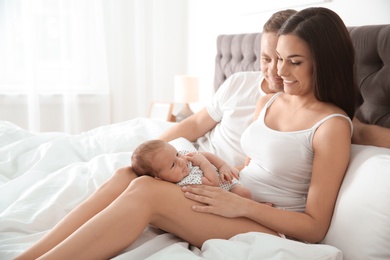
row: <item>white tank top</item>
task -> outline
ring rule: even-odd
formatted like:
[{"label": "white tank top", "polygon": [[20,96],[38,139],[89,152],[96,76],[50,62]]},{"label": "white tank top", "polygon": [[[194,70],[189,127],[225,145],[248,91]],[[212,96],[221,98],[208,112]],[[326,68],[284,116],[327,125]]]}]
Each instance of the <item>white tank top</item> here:
[{"label": "white tank top", "polygon": [[244,132],[241,139],[241,145],[246,155],[251,158],[249,165],[244,168],[240,174],[240,180],[246,187],[250,189],[255,200],[259,202],[268,202],[273,203],[276,207],[288,210],[303,212],[305,209],[307,195],[311,179],[312,164],[314,155],[312,147],[312,142],[315,132],[320,125],[328,119],[337,116],[345,117],[352,125],[350,118],[341,114],[331,114],[322,119],[309,129],[290,132],[282,132],[271,129],[267,127],[264,121],[265,115],[268,108],[280,94],[275,94],[267,103],[260,113],[258,119],[251,124]]}]

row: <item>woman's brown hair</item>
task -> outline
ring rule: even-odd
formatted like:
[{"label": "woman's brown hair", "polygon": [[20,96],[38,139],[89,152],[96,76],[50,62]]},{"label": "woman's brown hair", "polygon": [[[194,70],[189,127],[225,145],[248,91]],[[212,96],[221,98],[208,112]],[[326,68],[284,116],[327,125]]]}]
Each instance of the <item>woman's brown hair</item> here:
[{"label": "woman's brown hair", "polygon": [[318,7],[312,7],[298,12],[287,20],[279,31],[279,35],[293,34],[304,40],[308,44],[314,60],[313,65],[313,77],[315,84],[314,88],[315,96],[319,101],[332,103],[337,106],[343,109],[351,119],[354,117],[356,96],[355,75],[355,54],[353,45],[348,30],[340,17],[334,12],[326,8]]}]

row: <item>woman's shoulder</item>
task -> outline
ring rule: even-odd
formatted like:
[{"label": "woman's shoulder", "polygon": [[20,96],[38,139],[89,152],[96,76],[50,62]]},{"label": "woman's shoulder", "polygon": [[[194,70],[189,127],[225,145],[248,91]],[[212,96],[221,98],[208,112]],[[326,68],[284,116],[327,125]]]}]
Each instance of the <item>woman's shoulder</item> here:
[{"label": "woman's shoulder", "polygon": [[274,100],[277,96],[283,96],[283,92],[276,92],[278,93],[274,93],[266,94],[260,97],[257,103],[257,105],[263,107],[272,99]]},{"label": "woman's shoulder", "polygon": [[322,128],[328,128],[328,131],[344,131],[349,132],[351,137],[352,136],[353,130],[353,126],[352,121],[344,110],[332,104],[326,104],[326,108],[324,109],[325,113],[322,120],[324,121],[323,123],[324,127]]},{"label": "woman's shoulder", "polygon": [[347,116],[347,113],[341,108],[331,103],[322,103],[324,107],[324,109],[323,110],[327,112],[329,114],[340,114],[346,116]]},{"label": "woman's shoulder", "polygon": [[346,112],[339,108],[330,106],[329,109],[325,110],[321,117],[318,123],[318,127],[316,131],[316,136],[319,137],[321,136],[328,140],[331,139],[336,139],[342,136],[348,138],[352,137],[353,127],[351,119],[347,116]]},{"label": "woman's shoulder", "polygon": [[329,121],[330,119],[330,122],[341,120],[344,121],[348,121],[348,125],[351,120],[345,111],[339,107],[333,104],[329,103],[320,103],[322,104],[318,109],[320,118],[324,118],[324,120]]},{"label": "woman's shoulder", "polygon": [[260,97],[257,102],[256,107],[255,114],[255,118],[257,118],[260,112],[267,104],[273,100],[279,95],[283,92],[277,92],[279,93],[275,93],[267,94],[265,95]]}]

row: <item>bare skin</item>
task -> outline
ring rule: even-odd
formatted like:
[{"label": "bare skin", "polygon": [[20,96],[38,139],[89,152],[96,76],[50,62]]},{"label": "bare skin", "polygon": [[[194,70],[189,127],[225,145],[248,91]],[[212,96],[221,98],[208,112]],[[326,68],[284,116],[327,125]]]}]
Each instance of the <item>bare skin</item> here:
[{"label": "bare skin", "polygon": [[361,122],[355,117],[353,120],[354,127],[354,131],[352,140],[354,144],[367,145],[371,145],[381,147],[390,148],[390,128],[387,128],[375,125],[365,124]]}]

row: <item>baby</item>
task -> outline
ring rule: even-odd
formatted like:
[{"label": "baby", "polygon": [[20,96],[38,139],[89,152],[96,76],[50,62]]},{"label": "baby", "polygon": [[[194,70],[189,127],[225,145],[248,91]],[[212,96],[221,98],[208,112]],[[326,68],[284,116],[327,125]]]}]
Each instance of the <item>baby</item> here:
[{"label": "baby", "polygon": [[131,158],[133,171],[139,176],[146,175],[163,180],[178,184],[179,186],[195,184],[200,184],[213,186],[217,186],[247,198],[252,199],[252,195],[249,189],[239,183],[238,178],[239,171],[235,168],[231,167],[218,157],[213,154],[205,152],[196,152],[182,151],[178,152],[172,145],[167,142],[160,140],[151,140],[143,143],[136,148]]}]

